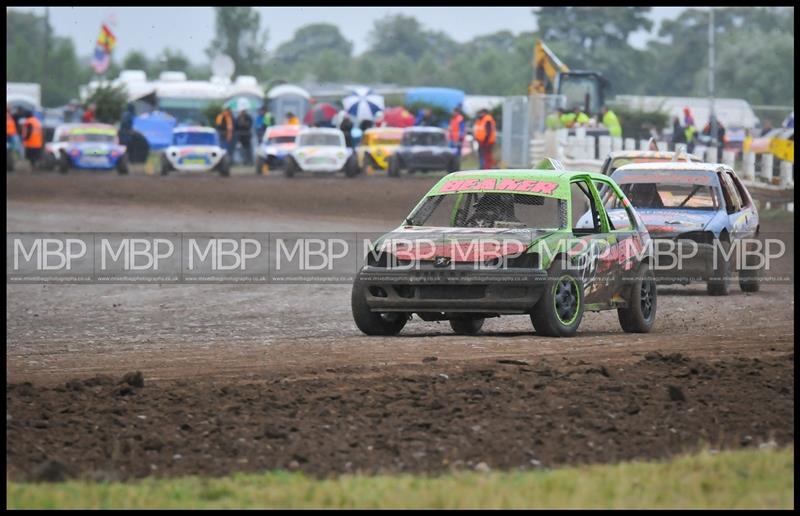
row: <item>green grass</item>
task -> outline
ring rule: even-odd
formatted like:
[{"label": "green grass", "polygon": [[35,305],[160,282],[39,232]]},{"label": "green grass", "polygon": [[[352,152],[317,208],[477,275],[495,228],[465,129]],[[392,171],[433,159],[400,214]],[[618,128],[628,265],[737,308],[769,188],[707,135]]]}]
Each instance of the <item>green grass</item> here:
[{"label": "green grass", "polygon": [[94,483],[75,481],[56,484],[32,484],[7,482],[7,508],[530,508],[793,508],[793,448],[778,450],[750,450],[715,453],[705,452],[661,462],[637,462],[551,470],[519,472],[459,473],[433,477],[407,475],[389,476],[346,476],[325,480],[314,480],[297,473],[238,474],[218,479],[191,477],[171,479],[150,479],[128,483]]}]

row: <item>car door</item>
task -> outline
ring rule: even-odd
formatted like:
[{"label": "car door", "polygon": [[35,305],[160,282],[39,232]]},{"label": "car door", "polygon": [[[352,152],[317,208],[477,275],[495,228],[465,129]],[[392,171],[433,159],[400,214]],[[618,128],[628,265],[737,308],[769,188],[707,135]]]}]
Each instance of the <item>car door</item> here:
[{"label": "car door", "polygon": [[570,184],[571,191],[572,233],[575,238],[571,246],[570,254],[572,262],[584,285],[584,302],[587,310],[596,310],[607,308],[619,274],[614,265],[610,260],[609,251],[615,236],[610,234],[607,216],[589,176],[574,178]]},{"label": "car door", "polygon": [[740,237],[746,233],[747,224],[746,219],[747,217],[742,208],[742,200],[731,179],[725,170],[718,170],[717,173],[721,188],[725,205],[728,222],[727,227],[732,241]]},{"label": "car door", "polygon": [[759,219],[756,207],[748,191],[733,170],[727,170],[726,174],[732,184],[734,190],[738,195],[741,209],[739,213],[740,225],[738,226],[739,238],[749,238],[755,236],[757,232],[759,223]]},{"label": "car door", "polygon": [[622,302],[621,292],[625,272],[635,270],[639,263],[638,257],[646,243],[642,238],[641,228],[636,217],[631,204],[616,184],[611,179],[595,179],[592,184],[596,190],[608,222],[608,240],[610,247],[606,256],[601,257],[601,263],[609,272],[609,283],[611,302]]}]

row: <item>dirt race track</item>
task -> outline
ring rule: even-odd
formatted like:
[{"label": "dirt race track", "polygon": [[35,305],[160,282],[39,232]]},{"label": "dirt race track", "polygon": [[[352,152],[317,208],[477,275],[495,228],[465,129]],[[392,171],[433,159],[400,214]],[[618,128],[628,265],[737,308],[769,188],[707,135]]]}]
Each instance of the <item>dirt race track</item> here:
[{"label": "dirt race track", "polygon": [[[320,475],[347,472],[435,472],[484,464],[495,469],[527,468],[669,456],[702,445],[733,447],[793,444],[794,424],[794,285],[764,285],[759,293],[745,295],[735,286],[728,297],[707,297],[703,285],[659,289],[658,321],[653,334],[624,335],[613,312],[586,313],[577,338],[555,339],[536,336],[526,316],[489,319],[480,337],[454,337],[448,325],[412,320],[398,338],[364,337],[355,327],[350,314],[350,287],[341,285],[7,285],[7,474],[14,479],[47,479],[74,476],[121,479],[151,475],[210,474],[284,468]],[[431,177],[298,178],[238,176],[228,178],[120,176],[96,173],[32,174],[23,170],[7,175],[7,231],[383,231],[395,227],[433,182]],[[764,221],[761,231],[793,233],[792,220]],[[780,265],[782,273],[794,273],[789,259]]]}]

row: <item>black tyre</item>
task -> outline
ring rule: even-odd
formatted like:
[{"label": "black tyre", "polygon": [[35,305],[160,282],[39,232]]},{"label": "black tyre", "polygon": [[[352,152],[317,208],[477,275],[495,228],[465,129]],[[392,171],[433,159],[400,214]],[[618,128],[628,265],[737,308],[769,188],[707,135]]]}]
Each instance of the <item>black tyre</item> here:
[{"label": "black tyre", "polygon": [[628,301],[628,308],[618,308],[618,318],[622,329],[629,333],[649,333],[654,325],[656,317],[657,301],[657,293],[655,277],[648,264],[644,263],[639,268],[635,277],[632,281]]},{"label": "black tyre", "polygon": [[366,302],[366,286],[358,280],[355,280],[351,295],[351,306],[354,320],[357,326],[364,334],[374,336],[388,336],[398,334],[404,327],[408,319],[408,314],[400,312],[384,313],[372,312],[369,308]]},{"label": "black tyre", "polygon": [[751,293],[759,291],[759,269],[751,267],[754,265],[752,258],[748,255],[745,262],[746,267],[741,268],[738,272],[739,274],[739,284],[742,292]]},{"label": "black tyre", "polygon": [[556,260],[549,270],[544,293],[530,315],[532,323],[537,333],[545,336],[558,337],[569,337],[575,335],[582,319],[584,307],[584,289],[581,280],[574,270],[564,270],[560,263]]},{"label": "black tyre", "polygon": [[485,320],[484,318],[454,318],[449,320],[451,327],[456,334],[461,335],[475,335],[480,332]]},{"label": "black tyre", "polygon": [[168,175],[173,169],[172,165],[165,155],[161,155],[161,175],[164,176]]},{"label": "black tyre", "polygon": [[118,160],[116,164],[116,169],[119,175],[128,175],[129,171],[128,155],[122,155]]},{"label": "black tyre", "polygon": [[8,151],[7,149],[7,172],[10,172],[14,170],[14,166],[15,162],[14,163],[13,151]]},{"label": "black tyre", "polygon": [[729,244],[723,242],[719,249],[714,251],[716,255],[716,266],[707,281],[707,293],[712,296],[725,296],[729,294],[729,286],[730,264],[722,255],[722,250],[726,255],[729,250]]},{"label": "black tyre", "polygon": [[292,156],[287,156],[286,161],[285,171],[284,172],[286,177],[291,178],[299,171],[299,167],[297,163]]},{"label": "black tyre", "polygon": [[221,176],[226,177],[230,175],[231,160],[230,156],[227,154],[223,156],[218,166],[218,170]]},{"label": "black tyre", "polygon": [[350,178],[355,177],[360,174],[361,171],[358,162],[357,156],[354,153],[347,161],[345,165],[344,170],[346,177]]},{"label": "black tyre", "polygon": [[400,173],[400,167],[399,158],[396,156],[392,156],[389,160],[387,171],[387,175],[390,177],[399,177]]},{"label": "black tyre", "polygon": [[64,153],[62,153],[59,158],[58,169],[60,173],[64,174],[68,173],[71,164],[68,156]]},{"label": "black tyre", "polygon": [[266,161],[262,158],[259,155],[257,158],[256,156],[255,167],[255,171],[256,175],[263,175],[263,171],[265,164],[266,166]]},{"label": "black tyre", "polygon": [[458,157],[454,156],[450,161],[447,168],[447,172],[450,173],[458,171],[460,168],[460,161]]},{"label": "black tyre", "polygon": [[48,152],[43,155],[43,157],[39,164],[39,165],[42,170],[51,171],[55,169],[57,165],[57,161],[54,155]]}]

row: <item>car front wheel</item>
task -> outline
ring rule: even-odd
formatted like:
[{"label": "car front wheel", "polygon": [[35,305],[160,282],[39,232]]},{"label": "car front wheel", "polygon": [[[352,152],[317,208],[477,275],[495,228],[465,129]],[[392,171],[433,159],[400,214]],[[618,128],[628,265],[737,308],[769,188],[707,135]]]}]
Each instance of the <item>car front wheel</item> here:
[{"label": "car front wheel", "polygon": [[403,328],[408,320],[408,314],[401,312],[380,313],[371,311],[366,301],[366,286],[356,278],[351,295],[351,305],[353,317],[357,327],[366,335],[375,336],[389,336],[398,334]]},{"label": "car front wheel", "polygon": [[649,333],[655,322],[657,303],[657,294],[655,277],[648,264],[644,263],[640,266],[636,275],[632,282],[627,308],[618,308],[618,318],[622,329],[629,333]]},{"label": "car front wheel", "polygon": [[582,319],[584,307],[583,297],[584,293],[582,282],[576,273],[570,270],[564,270],[560,263],[555,262],[548,271],[548,277],[545,283],[545,291],[530,315],[532,323],[536,332],[544,336],[557,337],[569,337],[575,335]]}]

